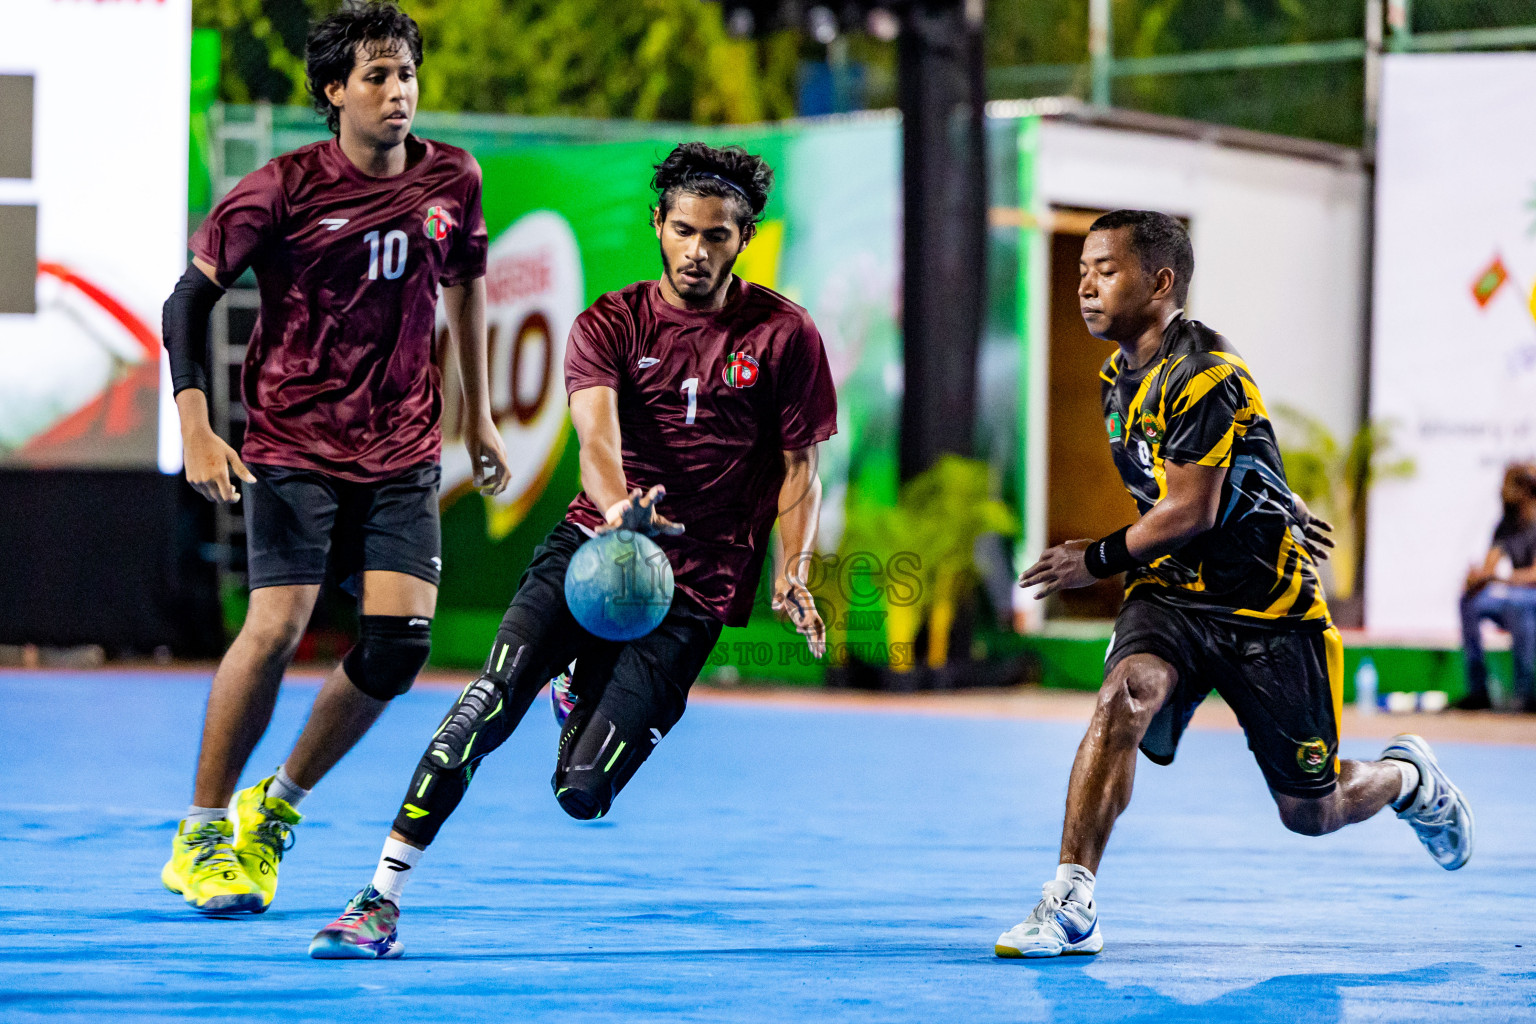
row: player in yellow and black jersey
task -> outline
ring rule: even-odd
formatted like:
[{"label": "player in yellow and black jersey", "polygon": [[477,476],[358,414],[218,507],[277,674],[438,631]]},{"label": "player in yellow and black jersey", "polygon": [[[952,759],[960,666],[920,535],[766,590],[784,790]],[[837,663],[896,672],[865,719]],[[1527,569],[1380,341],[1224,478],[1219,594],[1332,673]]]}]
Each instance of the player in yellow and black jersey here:
[{"label": "player in yellow and black jersey", "polygon": [[1408,821],[1439,865],[1458,869],[1472,853],[1473,815],[1422,738],[1399,735],[1376,761],[1341,760],[1337,757],[1343,662],[1342,643],[1330,620],[1315,564],[1331,545],[1327,524],[1315,519],[1290,489],[1262,396],[1245,362],[1220,334],[1182,315],[1194,267],[1193,250],[1184,228],[1167,214],[1119,210],[1095,221],[1084,243],[1078,300],[1089,333],[1118,346],[1101,371],[1103,405],[1113,460],[1141,515],[1137,522],[1096,541],[1072,541],[1049,549],[1019,580],[1041,597],[1125,572],[1126,594],[1107,653],[1105,683],[1072,769],[1057,874],[1026,921],[1000,936],[994,948],[1001,957],[1039,957],[1098,952],[1103,946],[1093,894],[1095,874],[1114,822],[1129,803],[1138,747],[1156,763],[1168,764],[1198,703],[1214,688],[1239,719],[1287,829],[1316,836],[1371,817],[1389,805]]},{"label": "player in yellow and black jersey", "polygon": [[1168,463],[1225,469],[1214,526],[1175,551],[1133,569],[1127,577],[1128,596],[1145,587],[1169,604],[1243,625],[1265,623],[1326,630],[1330,623],[1311,548],[1291,532],[1295,527],[1308,526],[1321,544],[1332,546],[1287,487],[1281,455],[1261,395],[1244,361],[1223,337],[1197,321],[1177,317],[1166,326],[1159,349],[1146,365],[1130,370],[1121,351],[1114,352],[1101,369],[1102,397],[1110,447],[1118,471],[1143,516],[1168,495]]}]

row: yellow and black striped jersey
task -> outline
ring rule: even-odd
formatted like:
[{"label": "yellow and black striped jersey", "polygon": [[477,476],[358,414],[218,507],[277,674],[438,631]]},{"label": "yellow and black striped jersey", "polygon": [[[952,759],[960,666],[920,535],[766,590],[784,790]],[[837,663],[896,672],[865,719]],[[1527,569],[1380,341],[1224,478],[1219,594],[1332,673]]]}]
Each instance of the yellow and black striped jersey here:
[{"label": "yellow and black striped jersey", "polygon": [[1112,456],[1123,481],[1143,515],[1166,494],[1166,462],[1228,467],[1215,526],[1175,552],[1128,573],[1126,597],[1149,596],[1237,624],[1326,629],[1330,619],[1313,560],[1298,539],[1301,530],[1273,430],[1260,393],[1244,360],[1223,337],[1204,325],[1181,317],[1169,324],[1160,349],[1144,368],[1128,371],[1118,349],[1100,371],[1103,407]]}]

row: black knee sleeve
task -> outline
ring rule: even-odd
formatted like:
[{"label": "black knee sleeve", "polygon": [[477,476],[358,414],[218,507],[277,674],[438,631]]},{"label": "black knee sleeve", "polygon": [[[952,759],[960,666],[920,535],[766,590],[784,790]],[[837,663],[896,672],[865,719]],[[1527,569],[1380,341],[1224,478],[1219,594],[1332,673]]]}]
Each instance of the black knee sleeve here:
[{"label": "black knee sleeve", "polygon": [[483,728],[499,716],[505,708],[501,689],[492,680],[482,676],[468,686],[441,725],[423,757],[423,763],[432,765],[436,770],[457,771],[467,767],[472,769],[475,748]]},{"label": "black knee sleeve", "polygon": [[504,693],[494,680],[482,676],[469,684],[441,723],[420,760],[393,827],[414,842],[427,845],[462,799],[479,762],[505,740],[516,724],[506,707]]},{"label": "black knee sleeve", "polygon": [[421,847],[429,845],[463,798],[480,762],[510,736],[556,667],[570,660],[571,652],[558,644],[541,656],[517,621],[521,607],[515,601],[498,631],[481,676],[464,689],[440,725],[418,763],[394,823],[395,830]]},{"label": "black knee sleeve", "polygon": [[643,735],[630,735],[594,709],[582,716],[579,705],[573,712],[562,735],[558,761],[552,784],[557,801],[570,816],[579,820],[598,819],[608,811],[618,793],[639,768],[661,736],[657,729]]},{"label": "black knee sleeve", "polygon": [[349,680],[362,692],[375,699],[387,701],[408,691],[420,670],[426,665],[430,650],[430,618],[419,616],[393,616],[361,615],[359,640],[343,659],[343,668]]}]

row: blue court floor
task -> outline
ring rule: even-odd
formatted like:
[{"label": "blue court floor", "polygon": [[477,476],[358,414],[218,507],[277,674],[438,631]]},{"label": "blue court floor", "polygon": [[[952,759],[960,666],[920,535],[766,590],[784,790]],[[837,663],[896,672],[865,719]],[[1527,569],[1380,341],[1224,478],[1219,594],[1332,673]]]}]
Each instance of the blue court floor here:
[{"label": "blue court floor", "polygon": [[[1065,782],[1081,727],[1065,723],[699,700],[602,822],[569,821],[549,794],[556,729],[543,701],[483,771],[407,891],[400,962],[312,962],[306,942],[368,878],[412,766],[454,691],[425,685],[401,700],[308,801],[274,909],[257,919],[201,920],[160,887],[157,875],[188,794],[207,678],[184,673],[0,673],[0,1020],[125,1019],[451,1021],[859,1021],[1418,1022],[1536,1020],[1536,748],[1439,744],[1439,755],[1477,810],[1480,848],[1466,870],[1443,873],[1390,814],[1320,840],[1285,833],[1239,735],[1192,731],[1171,769],[1141,763],[1136,798],[1110,845],[1097,890],[1107,947],[1100,957],[1044,962],[997,961],[992,940],[1026,913],[1054,868]],[[297,734],[316,684],[290,682],[244,784],[272,770]],[[1370,756],[1380,744],[1346,740],[1345,755]]]}]

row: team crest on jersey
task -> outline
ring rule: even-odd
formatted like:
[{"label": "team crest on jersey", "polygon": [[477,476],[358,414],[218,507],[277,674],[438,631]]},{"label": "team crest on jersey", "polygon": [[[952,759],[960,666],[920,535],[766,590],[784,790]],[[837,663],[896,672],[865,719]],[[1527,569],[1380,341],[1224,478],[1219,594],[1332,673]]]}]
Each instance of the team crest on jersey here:
[{"label": "team crest on jersey", "polygon": [[1157,443],[1161,440],[1162,432],[1153,413],[1148,411],[1143,413],[1140,422],[1141,431],[1146,438],[1153,443]]},{"label": "team crest on jersey", "polygon": [[1327,762],[1328,749],[1324,740],[1320,738],[1314,738],[1298,746],[1297,751],[1297,761],[1302,770],[1309,774],[1319,774],[1325,769]]},{"label": "team crest on jersey", "polygon": [[757,381],[759,374],[759,363],[754,357],[743,351],[732,352],[723,371],[724,382],[734,388],[745,388],[753,386]]},{"label": "team crest on jersey", "polygon": [[423,226],[426,237],[435,241],[444,240],[448,235],[450,230],[455,226],[453,220],[444,207],[435,205],[428,208]]}]

